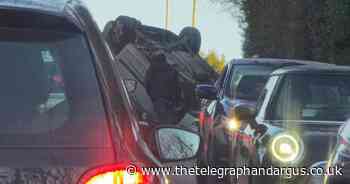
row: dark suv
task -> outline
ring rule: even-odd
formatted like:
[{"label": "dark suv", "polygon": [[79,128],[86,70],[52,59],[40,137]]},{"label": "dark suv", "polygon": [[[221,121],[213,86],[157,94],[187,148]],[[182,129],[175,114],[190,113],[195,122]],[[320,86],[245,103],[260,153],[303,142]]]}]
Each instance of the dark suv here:
[{"label": "dark suv", "polygon": [[203,147],[201,159],[204,164],[223,162],[227,161],[228,157],[226,149],[229,142],[227,135],[230,131],[227,132],[226,123],[225,123],[233,107],[239,104],[246,104],[253,109],[255,108],[256,102],[271,72],[277,69],[284,67],[296,65],[303,65],[310,64],[321,65],[321,63],[309,61],[290,60],[280,59],[263,59],[236,59],[227,64],[223,73],[217,81],[215,85],[198,85],[196,91],[198,96],[206,100],[203,110],[199,117],[200,121],[200,133],[203,139]]},{"label": "dark suv", "polygon": [[[0,76],[1,85],[0,96],[0,145],[1,153],[0,162],[0,184],[22,184],[26,183],[47,184],[95,184],[99,183],[110,184],[119,182],[132,184],[155,183],[165,183],[165,176],[146,176],[137,168],[145,166],[161,166],[167,161],[175,162],[195,156],[199,146],[199,136],[189,131],[183,130],[173,126],[157,127],[146,132],[141,132],[132,107],[126,94],[124,84],[120,79],[112,56],[96,25],[87,9],[80,1],[72,0],[39,1],[29,0],[19,1],[0,1],[0,8],[0,53],[1,57]],[[126,168],[132,168],[132,173],[127,173]]]},{"label": "dark suv", "polygon": [[267,83],[257,104],[257,109],[256,113],[250,111],[250,107],[244,104],[236,106],[233,111],[234,118],[239,127],[232,135],[235,143],[231,148],[230,154],[233,155],[234,166],[239,167],[243,166],[265,168],[273,167],[278,168],[294,168],[293,172],[282,172],[276,175],[251,175],[238,177],[238,183],[305,183],[309,176],[319,174],[319,175],[326,174],[318,171],[316,174],[314,170],[307,170],[302,168],[315,167],[315,163],[328,159],[330,154],[333,150],[337,141],[337,135],[338,129],[342,126],[349,116],[350,108],[350,89],[348,82],[350,79],[350,68],[337,66],[323,66],[309,65],[307,66],[296,66],[288,67],[274,71],[271,75]]}]

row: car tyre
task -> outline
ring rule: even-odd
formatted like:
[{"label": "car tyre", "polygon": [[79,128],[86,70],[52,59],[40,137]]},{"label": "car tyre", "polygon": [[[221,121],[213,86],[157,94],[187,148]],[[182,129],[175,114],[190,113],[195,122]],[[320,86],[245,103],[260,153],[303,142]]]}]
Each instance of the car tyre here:
[{"label": "car tyre", "polygon": [[199,30],[193,27],[186,27],[182,29],[179,35],[179,36],[181,40],[185,40],[187,45],[191,50],[193,53],[198,54],[200,50],[201,44],[201,34]]},{"label": "car tyre", "polygon": [[115,21],[114,23],[113,32],[115,39],[122,43],[120,44],[126,45],[127,43],[131,43],[135,42],[136,38],[136,33],[137,27],[141,25],[141,22],[134,18],[126,16],[119,16]]}]

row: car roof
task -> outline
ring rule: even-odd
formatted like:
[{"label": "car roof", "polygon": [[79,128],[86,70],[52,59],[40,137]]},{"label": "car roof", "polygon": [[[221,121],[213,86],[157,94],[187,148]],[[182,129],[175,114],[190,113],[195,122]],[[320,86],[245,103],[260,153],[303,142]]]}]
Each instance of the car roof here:
[{"label": "car roof", "polygon": [[15,11],[13,12],[20,11],[34,13],[40,15],[56,16],[58,18],[64,19],[71,23],[75,25],[75,27],[82,31],[88,29],[87,27],[94,23],[93,21],[89,22],[85,21],[80,21],[80,16],[85,16],[85,19],[91,19],[91,17],[86,15],[86,11],[88,11],[87,6],[80,0],[0,0],[0,10],[7,12]]},{"label": "car roof", "polygon": [[0,3],[0,9],[21,9],[32,10],[36,11],[47,12],[55,14],[63,14],[64,9],[68,3],[76,0],[2,0]]},{"label": "car roof", "polygon": [[231,64],[236,65],[267,65],[279,67],[278,66],[298,65],[306,65],[315,64],[320,65],[318,64],[327,65],[332,65],[330,64],[313,61],[304,60],[286,59],[268,58],[245,58],[241,59],[233,59],[231,62]]},{"label": "car roof", "polygon": [[350,67],[346,66],[334,65],[301,65],[297,66],[290,66],[281,68],[274,71],[271,75],[275,75],[292,74],[341,74],[350,75]]}]

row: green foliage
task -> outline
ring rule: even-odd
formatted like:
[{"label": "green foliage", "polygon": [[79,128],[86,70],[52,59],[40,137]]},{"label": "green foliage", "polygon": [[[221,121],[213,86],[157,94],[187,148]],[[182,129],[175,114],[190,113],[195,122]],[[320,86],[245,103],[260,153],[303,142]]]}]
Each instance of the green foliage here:
[{"label": "green foliage", "polygon": [[288,58],[315,60],[340,64],[347,64],[350,59],[350,0],[248,0],[211,0],[214,2],[218,2],[229,9],[233,15],[240,18],[241,27],[244,31],[245,40],[243,46],[244,56],[249,57],[256,55],[263,57]]},{"label": "green foliage", "polygon": [[216,52],[212,50],[213,51],[209,51],[206,55],[205,53],[201,53],[201,55],[208,63],[216,72],[221,73],[224,67],[225,63],[225,56],[223,55],[222,54],[220,58]]}]

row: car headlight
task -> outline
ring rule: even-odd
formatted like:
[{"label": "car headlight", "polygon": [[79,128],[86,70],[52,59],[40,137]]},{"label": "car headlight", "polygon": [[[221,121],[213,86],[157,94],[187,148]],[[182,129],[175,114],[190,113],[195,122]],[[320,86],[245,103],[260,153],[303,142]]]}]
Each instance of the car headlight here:
[{"label": "car headlight", "polygon": [[241,127],[241,125],[240,121],[234,118],[228,118],[224,117],[223,120],[225,124],[225,127],[228,132],[233,133],[239,131]]},{"label": "car headlight", "polygon": [[283,163],[287,163],[296,162],[302,157],[303,153],[303,145],[300,140],[293,136],[294,135],[286,134],[280,134],[278,135],[272,139],[271,146],[271,152],[273,157],[279,161]]}]

